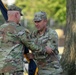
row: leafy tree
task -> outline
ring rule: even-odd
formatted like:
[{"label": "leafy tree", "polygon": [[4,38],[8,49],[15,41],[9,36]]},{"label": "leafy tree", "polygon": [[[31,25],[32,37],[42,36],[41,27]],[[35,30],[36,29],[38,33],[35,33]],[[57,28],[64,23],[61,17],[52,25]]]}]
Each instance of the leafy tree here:
[{"label": "leafy tree", "polygon": [[38,11],[45,11],[47,14],[49,19],[50,18],[51,18],[55,20],[56,22],[57,20],[58,25],[65,25],[66,21],[66,0],[16,0],[16,5],[21,7],[23,10],[23,11],[25,18],[30,19],[34,20],[33,19],[34,13]]}]

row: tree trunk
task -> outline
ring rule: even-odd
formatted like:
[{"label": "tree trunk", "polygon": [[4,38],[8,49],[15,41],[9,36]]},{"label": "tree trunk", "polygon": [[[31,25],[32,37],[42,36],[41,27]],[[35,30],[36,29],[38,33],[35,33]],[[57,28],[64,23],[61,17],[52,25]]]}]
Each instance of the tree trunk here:
[{"label": "tree trunk", "polygon": [[65,43],[64,50],[61,60],[61,63],[65,74],[63,75],[76,75],[76,0],[66,0],[67,2],[66,1],[67,5],[66,3],[67,7],[66,5],[67,10],[66,13],[67,11],[66,18],[66,32],[65,37],[66,35],[65,39]]}]

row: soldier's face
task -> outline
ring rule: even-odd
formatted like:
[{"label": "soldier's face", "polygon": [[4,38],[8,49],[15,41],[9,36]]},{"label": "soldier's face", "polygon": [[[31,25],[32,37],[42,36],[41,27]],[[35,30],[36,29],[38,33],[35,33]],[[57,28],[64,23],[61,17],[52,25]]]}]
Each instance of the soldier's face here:
[{"label": "soldier's face", "polygon": [[36,29],[37,27],[37,30],[44,30],[42,29],[46,28],[47,21],[46,20],[42,20],[40,21],[36,21],[34,22],[35,24]]}]

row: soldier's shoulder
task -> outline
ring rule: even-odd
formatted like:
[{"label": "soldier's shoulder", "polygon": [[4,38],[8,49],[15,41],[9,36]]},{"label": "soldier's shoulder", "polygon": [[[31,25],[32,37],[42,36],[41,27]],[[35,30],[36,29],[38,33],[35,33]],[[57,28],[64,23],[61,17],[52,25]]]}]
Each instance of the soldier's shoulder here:
[{"label": "soldier's shoulder", "polygon": [[57,33],[54,29],[50,28],[48,28],[49,35],[50,34],[56,34],[57,36]]},{"label": "soldier's shoulder", "polygon": [[0,28],[4,28],[4,27],[8,26],[8,23],[3,23],[5,24],[0,25]]},{"label": "soldier's shoulder", "polygon": [[11,25],[16,25],[16,23],[12,22],[8,22],[10,23],[6,22],[0,26],[1,27],[5,27]]},{"label": "soldier's shoulder", "polygon": [[0,26],[0,30],[6,32],[11,32],[12,33],[17,31],[15,27],[11,25],[13,24],[9,23],[4,23],[4,24]]}]

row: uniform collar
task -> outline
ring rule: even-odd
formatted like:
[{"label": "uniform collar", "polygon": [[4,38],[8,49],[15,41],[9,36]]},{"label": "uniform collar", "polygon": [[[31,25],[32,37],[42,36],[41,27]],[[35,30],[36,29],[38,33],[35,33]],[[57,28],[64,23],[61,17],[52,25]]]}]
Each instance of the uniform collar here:
[{"label": "uniform collar", "polygon": [[42,35],[39,35],[39,31],[36,31],[36,34],[39,36],[43,36],[47,33],[45,32],[48,32],[49,29],[47,27],[45,31]]},{"label": "uniform collar", "polygon": [[21,26],[21,24],[19,22],[18,24],[12,21],[7,21],[7,23],[13,23],[17,25],[15,26]]}]

